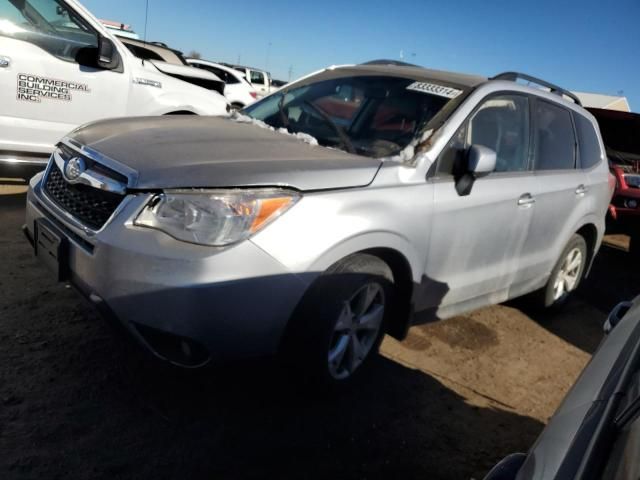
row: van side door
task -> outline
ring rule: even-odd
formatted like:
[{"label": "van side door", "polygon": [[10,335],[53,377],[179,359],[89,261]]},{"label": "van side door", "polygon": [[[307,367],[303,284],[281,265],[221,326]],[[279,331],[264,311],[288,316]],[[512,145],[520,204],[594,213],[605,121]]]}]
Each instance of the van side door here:
[{"label": "van side door", "polygon": [[[447,285],[448,291],[441,303],[438,316],[445,317],[484,305],[507,300],[511,286],[519,280],[520,257],[527,237],[535,205],[530,199],[535,180],[529,166],[530,150],[529,96],[510,92],[491,95],[482,101],[460,128],[440,155],[436,175],[429,180],[434,186],[434,210],[425,273],[426,277]],[[465,170],[466,153],[471,145],[482,145],[496,152],[496,171],[475,180],[470,194],[463,196],[456,191],[456,171]],[[431,309],[437,305],[424,305]]]},{"label": "van side door", "polygon": [[120,69],[108,70],[97,67],[99,32],[90,22],[64,2],[53,0],[7,0],[0,4],[0,56],[3,60],[0,75],[0,150],[39,153],[49,153],[57,141],[76,126],[93,120],[125,115],[130,85],[120,58]]}]

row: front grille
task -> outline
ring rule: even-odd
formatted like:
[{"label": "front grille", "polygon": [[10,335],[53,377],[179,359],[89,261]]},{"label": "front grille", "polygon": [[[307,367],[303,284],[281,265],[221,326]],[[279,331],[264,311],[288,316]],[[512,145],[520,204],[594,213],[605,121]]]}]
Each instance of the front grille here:
[{"label": "front grille", "polygon": [[94,230],[100,229],[107,221],[125,197],[114,193],[101,190],[83,184],[71,184],[66,181],[56,164],[53,161],[46,179],[44,188],[49,197],[61,208],[66,211],[80,222]]}]

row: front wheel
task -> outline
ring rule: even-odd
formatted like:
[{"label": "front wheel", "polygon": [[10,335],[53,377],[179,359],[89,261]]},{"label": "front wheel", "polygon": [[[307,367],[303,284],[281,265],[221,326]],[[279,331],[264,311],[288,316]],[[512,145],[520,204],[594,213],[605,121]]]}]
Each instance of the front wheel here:
[{"label": "front wheel", "polygon": [[576,290],[582,281],[587,264],[588,254],[587,243],[581,235],[575,234],[571,239],[563,251],[551,274],[547,283],[541,292],[543,306],[549,308],[555,308],[560,307],[565,304],[572,292]]},{"label": "front wheel", "polygon": [[394,298],[393,275],[388,265],[378,258],[368,254],[357,254],[348,257],[332,267],[317,280],[304,297],[293,316],[283,343],[283,354],[286,362],[301,378],[333,384],[343,384],[360,372],[377,352],[383,336],[388,318],[393,307]]}]

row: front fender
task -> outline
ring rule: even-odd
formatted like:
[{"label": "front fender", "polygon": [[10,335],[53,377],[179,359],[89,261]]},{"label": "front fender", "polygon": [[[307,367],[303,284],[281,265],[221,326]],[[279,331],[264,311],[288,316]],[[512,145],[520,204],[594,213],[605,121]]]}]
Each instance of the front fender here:
[{"label": "front fender", "polygon": [[[366,250],[384,248],[394,250],[403,256],[411,268],[413,280],[418,283],[424,270],[424,260],[420,253],[420,248],[426,248],[430,224],[428,215],[429,207],[420,201],[428,198],[422,188],[401,187],[385,189],[364,188],[306,195],[294,207],[253,237],[252,241],[295,273],[318,274],[325,271],[338,261],[354,253]],[[424,218],[416,217],[416,212],[424,212]]]},{"label": "front fender", "polygon": [[416,266],[421,262],[418,253],[408,240],[395,233],[386,231],[373,231],[358,234],[333,245],[329,245],[316,259],[310,266],[311,271],[323,272],[342,259],[350,255],[367,250],[378,249],[383,248],[392,250],[404,257],[411,269],[413,282],[419,282],[420,275]]},{"label": "front fender", "polygon": [[174,112],[190,112],[197,115],[227,115],[227,101],[221,96],[203,89],[202,95],[199,91],[197,95],[185,95],[178,92],[165,92],[156,97],[150,102],[151,106],[150,111],[150,115],[163,115]]}]

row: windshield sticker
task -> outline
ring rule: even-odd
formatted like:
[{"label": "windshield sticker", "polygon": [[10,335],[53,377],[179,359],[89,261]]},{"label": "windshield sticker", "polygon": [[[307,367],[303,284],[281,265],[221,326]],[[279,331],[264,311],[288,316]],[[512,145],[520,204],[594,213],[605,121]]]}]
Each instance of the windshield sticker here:
[{"label": "windshield sticker", "polygon": [[83,92],[90,92],[88,85],[80,83],[66,81],[29,74],[21,73],[17,75],[17,99],[30,102],[41,103],[43,98],[48,99],[64,101],[73,101],[72,92],[76,91]]},{"label": "windshield sticker", "polygon": [[462,90],[457,89],[429,83],[419,82],[415,82],[407,87],[407,90],[411,90],[435,95],[444,97],[452,99],[455,98],[462,93]]}]

